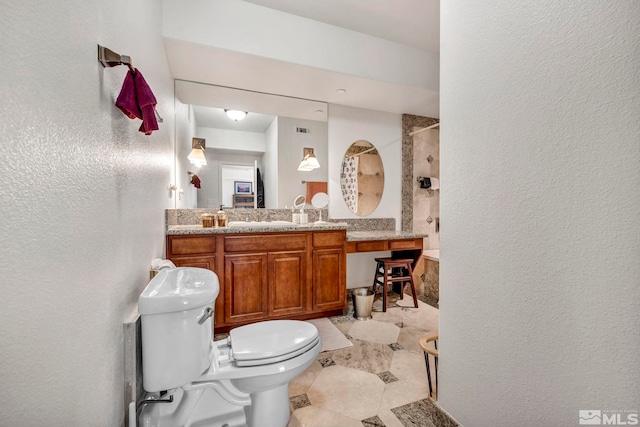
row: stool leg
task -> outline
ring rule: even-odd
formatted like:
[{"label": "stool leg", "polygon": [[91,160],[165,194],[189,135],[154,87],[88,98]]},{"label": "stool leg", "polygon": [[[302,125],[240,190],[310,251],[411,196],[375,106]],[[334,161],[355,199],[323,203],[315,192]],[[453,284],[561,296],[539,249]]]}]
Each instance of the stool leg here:
[{"label": "stool leg", "polygon": [[430,369],[428,353],[424,352],[424,356],[425,360],[427,375],[429,391],[429,396],[432,397],[432,385]]},{"label": "stool leg", "polygon": [[412,293],[415,308],[418,308],[418,304],[417,299],[413,276],[413,272],[410,262],[407,266],[408,273],[409,277],[409,281]]},{"label": "stool leg", "polygon": [[388,275],[388,271],[385,265],[384,267],[384,271],[383,290],[383,312],[386,312],[387,304],[387,293]]},{"label": "stool leg", "polygon": [[[438,388],[438,374],[437,376],[438,368],[438,357],[434,357],[435,371],[435,380],[436,390],[436,394],[437,396]],[[435,348],[437,351],[437,339],[434,343]]]},{"label": "stool leg", "polygon": [[[405,283],[403,282],[398,282],[400,287],[399,291],[400,295],[398,299],[403,300],[404,289]],[[398,267],[397,269],[396,267],[396,274],[400,275],[401,277],[404,273],[404,271],[402,267]]]},{"label": "stool leg", "polygon": [[438,358],[434,358],[435,368],[435,378],[436,392],[437,394],[438,384]]}]

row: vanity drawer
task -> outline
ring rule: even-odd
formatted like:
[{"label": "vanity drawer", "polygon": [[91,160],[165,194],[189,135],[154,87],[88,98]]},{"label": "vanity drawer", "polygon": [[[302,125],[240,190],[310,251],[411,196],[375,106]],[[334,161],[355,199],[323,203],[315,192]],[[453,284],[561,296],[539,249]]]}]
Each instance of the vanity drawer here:
[{"label": "vanity drawer", "polygon": [[389,240],[389,250],[407,249],[422,248],[422,239],[412,239],[408,240]]},{"label": "vanity drawer", "polygon": [[249,236],[228,236],[224,237],[224,248],[225,252],[249,252],[272,251],[302,250],[306,249],[306,244],[307,238],[305,234],[300,234],[286,233],[288,234],[269,235],[257,234]]},{"label": "vanity drawer", "polygon": [[356,251],[359,252],[384,251],[387,250],[386,245],[386,241],[363,241],[356,243]]},{"label": "vanity drawer", "polygon": [[168,242],[167,253],[169,258],[173,256],[199,254],[208,254],[216,252],[216,236],[169,236]]},{"label": "vanity drawer", "polygon": [[345,242],[345,237],[346,233],[342,231],[337,232],[315,232],[313,235],[313,244],[314,248],[323,247],[330,247],[343,246]]}]

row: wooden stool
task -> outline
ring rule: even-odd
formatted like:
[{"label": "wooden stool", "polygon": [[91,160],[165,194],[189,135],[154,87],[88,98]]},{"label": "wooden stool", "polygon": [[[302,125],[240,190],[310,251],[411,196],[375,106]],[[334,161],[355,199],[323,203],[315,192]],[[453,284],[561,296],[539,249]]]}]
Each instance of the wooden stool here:
[{"label": "wooden stool", "polygon": [[[436,334],[428,335],[421,336],[418,341],[419,344],[424,353],[427,375],[429,391],[429,400],[433,402],[437,399],[437,395],[438,381],[437,377],[438,361],[438,357],[437,340],[439,336],[436,332]],[[434,356],[435,374],[435,392],[433,391],[432,386],[430,367],[429,360],[429,355]],[[434,342],[434,348],[428,346],[428,343],[432,341]]]},{"label": "wooden stool", "polygon": [[[404,287],[409,282],[411,289],[415,308],[419,308],[414,284],[412,267],[413,259],[376,258],[377,265],[372,287],[374,295],[376,294],[376,285],[381,285],[383,289],[382,295],[383,297],[383,312],[386,312],[387,304],[387,285],[396,282],[400,282],[400,299],[403,299]],[[394,273],[393,269],[398,269]],[[389,275],[389,270],[393,271]],[[398,275],[398,270],[400,271]]]}]

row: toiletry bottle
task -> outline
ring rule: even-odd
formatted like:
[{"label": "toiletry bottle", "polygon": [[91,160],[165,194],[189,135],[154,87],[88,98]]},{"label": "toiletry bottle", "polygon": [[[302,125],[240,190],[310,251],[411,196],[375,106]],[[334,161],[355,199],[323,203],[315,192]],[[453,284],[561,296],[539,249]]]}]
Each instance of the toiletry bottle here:
[{"label": "toiletry bottle", "polygon": [[221,204],[220,209],[217,213],[217,222],[219,227],[226,227],[227,223],[227,215],[223,210],[223,204],[222,206]]}]

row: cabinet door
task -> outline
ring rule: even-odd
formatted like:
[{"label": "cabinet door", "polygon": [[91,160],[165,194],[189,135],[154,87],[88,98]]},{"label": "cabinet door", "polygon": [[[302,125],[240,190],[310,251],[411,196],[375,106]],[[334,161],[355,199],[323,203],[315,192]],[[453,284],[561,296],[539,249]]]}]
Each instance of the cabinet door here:
[{"label": "cabinet door", "polygon": [[288,251],[286,252],[270,252],[268,255],[268,265],[269,271],[268,275],[269,291],[269,316],[283,316],[304,313],[306,309],[307,293],[307,251]]},{"label": "cabinet door", "polygon": [[224,273],[225,323],[247,323],[252,321],[263,320],[267,318],[267,252],[242,255],[224,255]]},{"label": "cabinet door", "polygon": [[313,309],[318,311],[324,310],[344,308],[346,301],[345,253],[343,248],[337,248],[333,249],[318,249],[313,251]]}]

